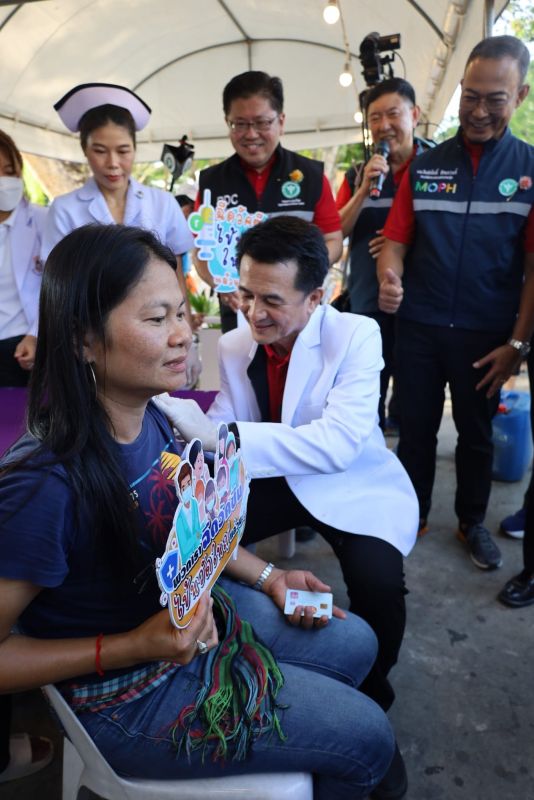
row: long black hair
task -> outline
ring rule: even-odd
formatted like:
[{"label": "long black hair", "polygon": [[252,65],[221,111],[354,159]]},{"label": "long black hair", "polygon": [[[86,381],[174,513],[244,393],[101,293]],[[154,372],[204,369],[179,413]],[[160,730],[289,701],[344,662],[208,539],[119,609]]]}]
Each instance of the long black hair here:
[{"label": "long black hair", "polygon": [[[25,466],[38,455],[51,465],[60,464],[65,468],[73,491],[77,513],[91,513],[99,553],[105,552],[117,569],[130,575],[137,566],[137,525],[109,417],[97,397],[96,386],[90,366],[84,360],[83,341],[89,332],[101,342],[105,341],[106,322],[111,311],[120,304],[141,278],[149,260],[154,258],[167,262],[174,272],[176,258],[153,234],[140,228],[118,225],[86,225],[75,230],[62,239],[50,253],[44,269],[39,308],[39,330],[35,362],[29,385],[28,428],[39,444],[31,455],[10,463],[5,469],[11,471]],[[130,565],[123,560],[131,556]]]}]

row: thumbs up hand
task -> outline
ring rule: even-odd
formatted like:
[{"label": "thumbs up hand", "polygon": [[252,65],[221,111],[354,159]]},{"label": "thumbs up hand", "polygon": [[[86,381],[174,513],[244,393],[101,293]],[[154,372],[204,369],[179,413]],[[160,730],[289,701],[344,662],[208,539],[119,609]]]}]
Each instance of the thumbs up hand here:
[{"label": "thumbs up hand", "polygon": [[379,298],[378,302],[380,310],[387,313],[394,313],[398,310],[403,298],[403,291],[401,279],[392,269],[388,268],[385,273],[384,277],[379,286]]}]

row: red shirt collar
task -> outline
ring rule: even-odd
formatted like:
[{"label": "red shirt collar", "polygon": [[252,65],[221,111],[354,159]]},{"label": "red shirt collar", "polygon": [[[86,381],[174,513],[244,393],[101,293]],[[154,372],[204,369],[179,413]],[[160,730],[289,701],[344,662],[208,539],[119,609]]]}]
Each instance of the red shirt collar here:
[{"label": "red shirt collar", "polygon": [[273,167],[277,157],[277,152],[275,151],[261,172],[250,166],[242,159],[240,159],[240,163],[245,175],[255,192],[258,199],[260,198],[264,191]]}]

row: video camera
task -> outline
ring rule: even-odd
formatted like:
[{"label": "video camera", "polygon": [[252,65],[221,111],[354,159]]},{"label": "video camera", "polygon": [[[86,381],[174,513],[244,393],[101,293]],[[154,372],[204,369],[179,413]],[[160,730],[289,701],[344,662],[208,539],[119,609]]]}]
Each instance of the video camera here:
[{"label": "video camera", "polygon": [[[400,48],[400,34],[394,34],[385,36],[381,36],[376,31],[366,36],[360,44],[360,51],[359,58],[363,67],[362,74],[367,85],[372,86],[381,81],[384,76],[384,67],[392,62],[394,58],[394,54],[382,56],[379,54],[388,51],[392,51]],[[389,77],[393,77],[393,72],[391,66],[389,68]]]},{"label": "video camera", "polygon": [[171,173],[171,179],[170,192],[172,190],[175,180],[190,169],[192,165],[194,156],[194,146],[187,141],[188,137],[185,135],[179,140],[179,146],[164,144],[161,156],[161,160]]}]

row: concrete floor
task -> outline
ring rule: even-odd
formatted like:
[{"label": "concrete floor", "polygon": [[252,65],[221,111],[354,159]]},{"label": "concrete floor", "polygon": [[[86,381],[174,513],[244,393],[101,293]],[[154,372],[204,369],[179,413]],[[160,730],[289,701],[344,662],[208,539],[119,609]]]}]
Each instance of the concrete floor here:
[{"label": "concrete floor", "polygon": [[[406,563],[408,623],[400,660],[391,677],[398,697],[390,713],[408,769],[410,784],[407,800],[534,800],[534,702],[533,681],[534,651],[534,607],[511,611],[494,600],[504,581],[521,569],[521,542],[496,536],[505,561],[502,569],[487,574],[475,568],[454,533],[456,520],[453,512],[455,431],[447,408],[440,434],[436,487],[429,534],[419,541]],[[38,691],[16,697],[14,728],[51,736],[57,742],[58,754],[53,763],[39,775],[0,786],[0,800],[61,800],[60,740]],[[310,568],[332,585],[338,605],[346,606],[346,596],[337,560],[319,536],[314,541],[298,545],[296,557],[287,563],[278,558],[276,540],[259,545],[258,552],[279,564]],[[520,507],[529,474],[520,483],[494,483],[487,519],[488,527],[497,534],[500,519]],[[516,388],[524,388],[527,380],[521,375]]]}]

